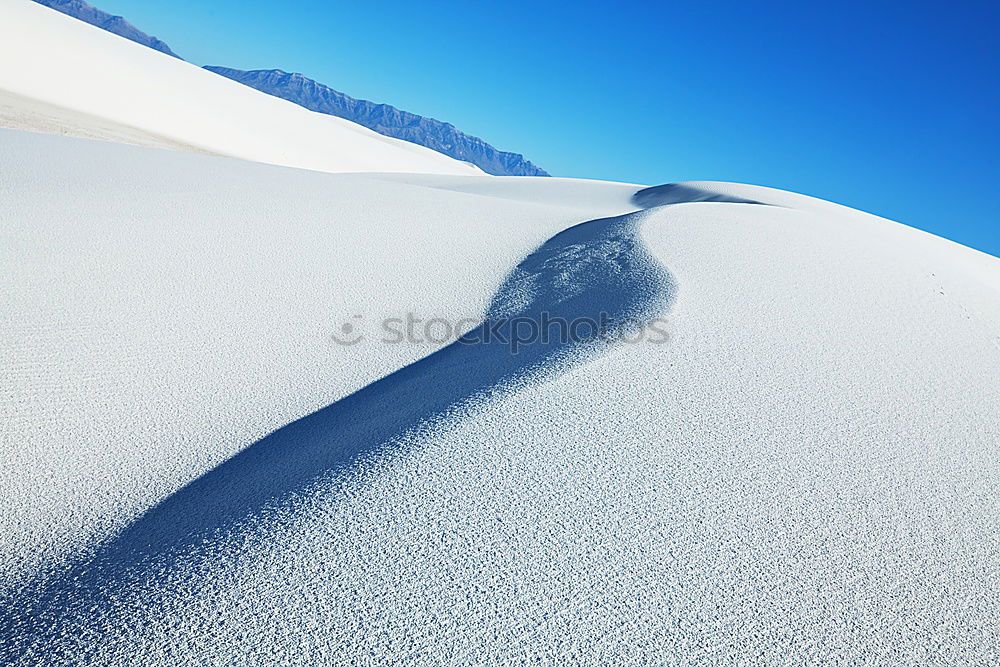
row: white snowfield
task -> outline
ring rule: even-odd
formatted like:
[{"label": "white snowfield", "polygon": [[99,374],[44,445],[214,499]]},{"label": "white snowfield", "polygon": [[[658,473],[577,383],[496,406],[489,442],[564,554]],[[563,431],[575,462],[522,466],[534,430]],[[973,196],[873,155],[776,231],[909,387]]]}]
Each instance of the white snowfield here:
[{"label": "white snowfield", "polygon": [[[0,165],[0,664],[166,665],[351,664],[836,664],[997,665],[1000,652],[1000,260],[897,223],[801,195],[750,185],[696,182],[655,187],[554,178],[490,177],[450,158],[284,102],[23,0],[0,0],[0,125]],[[548,339],[510,340],[541,321],[603,324],[605,337],[566,338],[558,323]]]},{"label": "white snowfield", "polygon": [[203,152],[274,164],[330,172],[415,172],[445,174],[482,174],[478,168],[419,145],[384,136],[344,119],[317,113],[258,91],[100,29],[28,0],[0,0],[0,126],[124,142],[139,145]]},{"label": "white snowfield", "polygon": [[[751,186],[699,182],[658,188],[558,179],[326,174],[207,156],[0,130],[2,416],[0,657],[15,664],[605,663],[634,664],[996,664],[1000,656],[1000,260],[898,224],[800,195]],[[505,345],[381,342],[378,322],[410,312],[426,320],[553,314],[564,318],[638,316],[631,333],[668,332],[667,342],[525,345],[516,356]],[[345,322],[366,338],[342,346]]]}]

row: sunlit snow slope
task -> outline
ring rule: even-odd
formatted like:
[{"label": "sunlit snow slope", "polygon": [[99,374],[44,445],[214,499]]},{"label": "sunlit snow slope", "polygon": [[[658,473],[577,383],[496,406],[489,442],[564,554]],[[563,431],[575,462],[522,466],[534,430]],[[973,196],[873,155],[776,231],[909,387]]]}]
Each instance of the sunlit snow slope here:
[{"label": "sunlit snow slope", "polygon": [[[229,159],[0,130],[0,287],[3,466],[0,470],[0,655],[19,664],[172,664],[581,662],[586,664],[805,663],[996,664],[1000,601],[1000,260],[898,224],[804,196],[751,186],[698,182],[653,188],[561,179],[317,173]],[[381,341],[378,322],[408,314],[466,324],[512,316],[610,317],[615,340],[528,345],[515,356],[505,345]],[[342,346],[345,322],[365,338]]]},{"label": "sunlit snow slope", "polygon": [[200,68],[105,31],[28,0],[2,0],[0,10],[0,126],[216,154],[275,164],[330,172],[393,171],[450,174],[480,174],[476,167],[412,143],[386,137],[349,121],[309,111],[297,105],[257,91]]}]

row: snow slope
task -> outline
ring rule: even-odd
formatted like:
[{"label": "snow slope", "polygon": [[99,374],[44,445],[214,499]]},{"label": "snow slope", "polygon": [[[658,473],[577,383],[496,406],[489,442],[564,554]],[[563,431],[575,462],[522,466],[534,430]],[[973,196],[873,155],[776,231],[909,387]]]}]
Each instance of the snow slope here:
[{"label": "snow slope", "polygon": [[[207,156],[0,130],[0,261],[3,265],[2,410],[0,655],[18,663],[148,664],[613,662],[635,664],[860,662],[994,665],[1000,657],[1000,499],[1000,260],[907,227],[809,197],[747,185],[692,183],[654,188],[562,179],[318,173]],[[379,341],[377,322],[409,313],[467,323],[512,316],[610,317],[611,329],[641,341],[529,344],[516,357],[502,344]],[[345,322],[367,337],[353,345],[337,345]]]},{"label": "snow slope", "polygon": [[[3,0],[0,4],[0,118],[0,126],[122,141],[139,145],[187,149],[274,164],[331,172],[394,171],[451,174],[480,174],[477,168],[412,143],[386,137],[352,122],[314,112],[254,90],[207,71],[72,18],[29,0]],[[25,102],[34,111],[25,113]]]}]

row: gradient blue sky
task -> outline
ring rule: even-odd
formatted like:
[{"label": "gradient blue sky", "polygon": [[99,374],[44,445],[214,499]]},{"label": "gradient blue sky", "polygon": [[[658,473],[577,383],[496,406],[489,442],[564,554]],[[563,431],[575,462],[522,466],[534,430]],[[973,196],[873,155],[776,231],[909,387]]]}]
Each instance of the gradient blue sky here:
[{"label": "gradient blue sky", "polygon": [[553,174],[651,184],[697,179],[751,182],[811,194],[899,220],[1000,256],[1000,128],[1000,1],[825,2],[571,2],[341,2],[334,0],[169,0],[91,0],[100,9],[124,16],[192,62],[249,69],[276,68],[302,73],[350,94],[444,120],[505,150],[518,151]]}]

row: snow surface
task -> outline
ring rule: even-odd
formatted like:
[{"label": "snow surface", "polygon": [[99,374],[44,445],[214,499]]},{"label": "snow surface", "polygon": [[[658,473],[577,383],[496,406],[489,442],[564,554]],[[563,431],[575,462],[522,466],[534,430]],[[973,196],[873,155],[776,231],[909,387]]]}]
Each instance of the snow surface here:
[{"label": "snow surface", "polygon": [[315,113],[90,25],[29,0],[1,0],[0,7],[0,117],[2,127],[121,141],[138,145],[193,150],[274,164],[331,172],[418,172],[442,174],[482,174],[476,167],[415,144],[387,137],[341,118]]},{"label": "snow surface", "polygon": [[[450,158],[284,102],[23,0],[0,0],[0,123],[20,130],[0,130],[0,452],[0,664],[25,664],[610,663],[625,664],[998,664],[1000,649],[1000,260],[911,228],[811,197],[750,185],[698,182],[654,186],[547,178],[491,178]],[[610,333],[639,341],[551,341],[521,347],[434,339],[385,344],[378,323],[408,315],[454,323],[458,333],[514,332],[504,317],[608,320]]]},{"label": "snow surface", "polygon": [[[523,661],[633,664],[754,663],[997,664],[1000,632],[1000,260],[890,221],[801,195],[735,184],[691,183],[656,188],[563,179],[317,173],[229,159],[0,130],[2,441],[0,540],[0,656],[24,664],[506,663]],[[336,345],[331,338],[345,321],[367,330],[386,315],[458,318],[544,311],[567,316],[662,317],[669,343],[542,345],[514,357],[495,347],[437,343]]]}]

